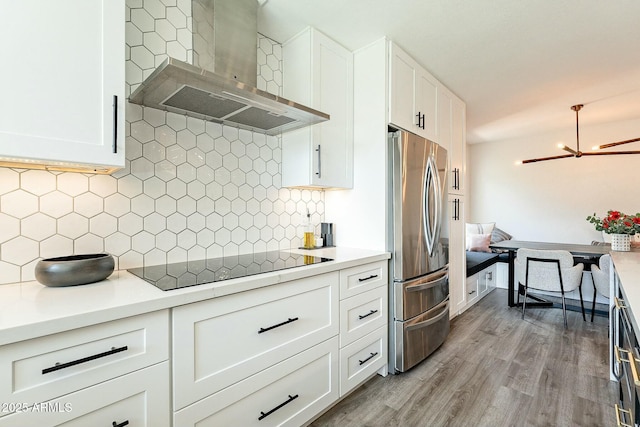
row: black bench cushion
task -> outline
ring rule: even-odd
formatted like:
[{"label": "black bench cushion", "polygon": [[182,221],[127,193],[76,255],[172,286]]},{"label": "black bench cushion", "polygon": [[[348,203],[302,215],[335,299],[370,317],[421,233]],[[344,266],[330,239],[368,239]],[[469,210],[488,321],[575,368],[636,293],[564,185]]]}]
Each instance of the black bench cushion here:
[{"label": "black bench cushion", "polygon": [[501,254],[493,253],[466,251],[466,276],[469,277],[481,271],[497,262],[508,262],[508,255],[505,253]]}]

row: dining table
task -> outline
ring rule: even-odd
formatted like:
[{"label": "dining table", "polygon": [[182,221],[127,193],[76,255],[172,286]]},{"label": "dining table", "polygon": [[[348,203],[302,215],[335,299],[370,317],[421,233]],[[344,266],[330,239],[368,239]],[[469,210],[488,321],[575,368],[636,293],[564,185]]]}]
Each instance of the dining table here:
[{"label": "dining table", "polygon": [[[585,263],[585,271],[590,271],[591,264],[597,264],[599,259],[603,255],[608,254],[611,250],[610,244],[595,245],[589,244],[580,244],[548,242],[509,240],[493,243],[489,245],[490,249],[508,253],[508,306],[511,307],[519,306],[523,303],[517,303],[514,298],[515,284],[515,262],[517,250],[523,248],[541,250],[564,250],[568,251],[573,255],[575,263]],[[527,302],[527,306],[552,307],[553,303],[537,297],[531,296],[536,302]]]}]

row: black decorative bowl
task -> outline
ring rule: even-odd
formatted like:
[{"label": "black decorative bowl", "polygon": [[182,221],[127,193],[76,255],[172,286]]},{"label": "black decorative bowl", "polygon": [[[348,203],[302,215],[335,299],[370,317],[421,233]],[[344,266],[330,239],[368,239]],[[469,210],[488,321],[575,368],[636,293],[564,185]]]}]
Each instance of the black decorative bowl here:
[{"label": "black decorative bowl", "polygon": [[97,282],[105,279],[113,273],[115,264],[113,256],[107,253],[99,253],[95,254],[75,255],[44,259],[37,262],[35,269],[35,276],[37,281],[46,286],[53,287],[60,287],[73,286]]}]

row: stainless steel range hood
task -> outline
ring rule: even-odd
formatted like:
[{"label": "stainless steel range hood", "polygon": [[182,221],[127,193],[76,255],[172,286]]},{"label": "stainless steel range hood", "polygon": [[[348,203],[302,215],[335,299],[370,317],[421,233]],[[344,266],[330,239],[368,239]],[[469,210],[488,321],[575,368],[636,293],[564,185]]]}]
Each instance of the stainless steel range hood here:
[{"label": "stainless steel range hood", "polygon": [[194,65],[169,57],[130,95],[130,102],[250,130],[274,135],[329,120],[329,115],[256,88],[257,80],[257,0],[192,0]]}]

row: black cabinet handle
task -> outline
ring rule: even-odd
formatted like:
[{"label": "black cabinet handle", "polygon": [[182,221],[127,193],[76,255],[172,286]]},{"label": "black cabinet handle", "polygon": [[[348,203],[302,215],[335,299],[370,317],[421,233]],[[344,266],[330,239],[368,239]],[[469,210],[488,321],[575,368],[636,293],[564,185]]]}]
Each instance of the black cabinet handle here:
[{"label": "black cabinet handle", "polygon": [[259,329],[258,334],[274,329],[293,322],[299,320],[298,316],[294,318],[288,318],[288,320],[278,324],[265,328],[260,328],[260,331]]},{"label": "black cabinet handle", "polygon": [[453,220],[455,221],[459,220],[459,198],[458,200],[457,198],[453,200]]},{"label": "black cabinet handle", "polygon": [[359,315],[359,320],[361,320],[374,314],[378,312],[378,310],[370,310],[370,312],[364,315]]},{"label": "black cabinet handle", "polygon": [[378,352],[374,352],[376,353],[370,353],[370,356],[363,360],[359,360],[359,365],[363,365],[364,364],[368,361],[370,360],[377,355],[378,355]]},{"label": "black cabinet handle", "polygon": [[284,402],[272,409],[267,412],[266,413],[261,411],[260,414],[261,414],[258,418],[259,421],[265,418],[279,409],[288,404],[299,397],[298,393],[294,396],[288,395],[288,399]]},{"label": "black cabinet handle", "polygon": [[421,128],[424,130],[426,126],[425,121],[425,114],[422,114],[422,124]]},{"label": "black cabinet handle", "polygon": [[115,421],[112,422],[112,427],[124,427],[130,424],[128,420],[125,420],[125,421],[119,424]]},{"label": "black cabinet handle", "polygon": [[458,168],[454,168],[453,171],[453,189],[459,190],[460,188],[460,169]]},{"label": "black cabinet handle", "polygon": [[118,119],[118,96],[114,94],[113,99],[113,153],[117,155],[117,147],[118,139],[117,141],[118,129],[118,125],[117,127]]},{"label": "black cabinet handle", "polygon": [[370,276],[363,278],[359,278],[358,281],[361,282],[362,282],[373,279],[378,277],[378,275],[370,275]]},{"label": "black cabinet handle", "polygon": [[425,129],[425,114],[421,114],[419,111],[416,115],[417,119],[417,126],[422,129]]},{"label": "black cabinet handle", "polygon": [[321,145],[318,145],[316,150],[315,150],[318,154],[318,172],[316,172],[316,176],[317,174],[318,178],[321,178]]},{"label": "black cabinet handle", "polygon": [[52,372],[67,368],[73,366],[104,357],[128,350],[128,346],[124,346],[119,348],[112,347],[112,349],[108,351],[90,356],[73,361],[64,363],[57,363],[52,367],[41,370],[43,375]]}]

